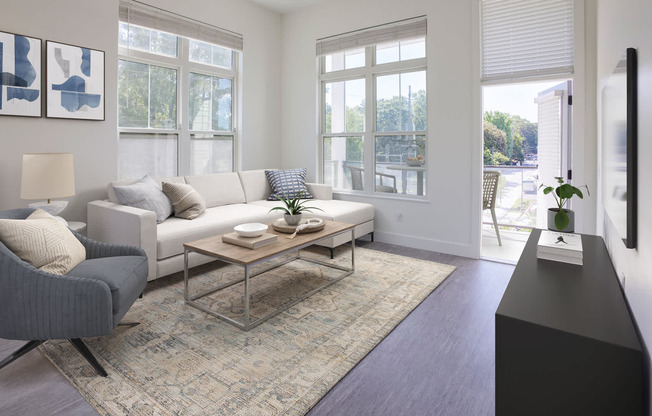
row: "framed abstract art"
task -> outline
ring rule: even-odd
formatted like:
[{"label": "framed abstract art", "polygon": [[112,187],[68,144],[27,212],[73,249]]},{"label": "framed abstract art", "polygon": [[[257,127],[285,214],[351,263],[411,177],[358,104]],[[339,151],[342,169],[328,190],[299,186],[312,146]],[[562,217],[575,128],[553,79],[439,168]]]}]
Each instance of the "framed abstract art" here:
[{"label": "framed abstract art", "polygon": [[47,95],[46,116],[52,118],[82,119],[89,120],[104,120],[105,116],[104,102],[105,98],[105,65],[104,52],[96,50],[50,41],[46,41],[46,81]]},{"label": "framed abstract art", "polygon": [[0,115],[26,116],[41,117],[41,47],[42,43],[40,39],[4,32],[0,32]]}]

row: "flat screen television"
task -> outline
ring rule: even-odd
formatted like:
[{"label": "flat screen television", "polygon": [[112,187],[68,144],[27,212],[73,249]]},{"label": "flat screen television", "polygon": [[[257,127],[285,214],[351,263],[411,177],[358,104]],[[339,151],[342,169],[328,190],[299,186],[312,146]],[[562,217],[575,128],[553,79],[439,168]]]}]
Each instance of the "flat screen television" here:
[{"label": "flat screen television", "polygon": [[618,63],[602,89],[602,200],[605,211],[627,248],[636,248],[637,232],[637,54],[635,48],[628,48],[625,55]]}]

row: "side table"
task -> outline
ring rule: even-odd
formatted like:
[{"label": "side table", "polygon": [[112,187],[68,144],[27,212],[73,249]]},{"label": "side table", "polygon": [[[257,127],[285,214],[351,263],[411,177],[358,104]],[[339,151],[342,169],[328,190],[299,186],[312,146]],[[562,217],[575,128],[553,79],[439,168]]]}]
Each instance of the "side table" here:
[{"label": "side table", "polygon": [[69,229],[76,232],[83,235],[86,229],[87,225],[85,222],[72,221],[69,221],[68,220],[67,225]]}]

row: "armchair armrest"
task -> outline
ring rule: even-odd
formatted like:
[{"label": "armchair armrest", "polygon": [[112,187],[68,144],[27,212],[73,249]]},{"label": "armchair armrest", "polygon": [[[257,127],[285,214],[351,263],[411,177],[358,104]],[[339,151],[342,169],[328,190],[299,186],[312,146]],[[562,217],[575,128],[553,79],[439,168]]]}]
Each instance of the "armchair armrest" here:
[{"label": "armchair armrest", "polygon": [[75,232],[73,232],[78,239],[86,249],[86,259],[121,256],[146,256],[145,252],[142,248],[130,245],[121,245],[111,244],[93,240]]},{"label": "armchair armrest", "polygon": [[4,246],[0,244],[0,337],[8,339],[25,340],[66,339],[106,335],[114,328],[111,293],[107,284],[99,280],[51,274],[40,270],[21,260]]},{"label": "armchair armrest", "polygon": [[[87,234],[90,239],[115,245],[123,245],[139,247],[144,251],[148,259],[148,281],[156,278],[157,268],[157,238],[156,217],[154,212],[137,208],[122,205],[106,201],[97,200],[88,203],[87,218]],[[94,247],[100,250],[121,250],[114,249]]]},{"label": "armchair armrest", "polygon": [[332,200],[332,186],[330,185],[314,183],[306,183],[306,186],[311,195],[313,195],[315,199],[326,200]]}]

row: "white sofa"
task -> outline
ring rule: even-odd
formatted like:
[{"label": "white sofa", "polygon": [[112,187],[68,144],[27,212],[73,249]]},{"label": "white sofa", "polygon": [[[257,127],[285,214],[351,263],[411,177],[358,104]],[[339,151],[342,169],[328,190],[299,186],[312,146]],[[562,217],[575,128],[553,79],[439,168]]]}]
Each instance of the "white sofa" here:
[{"label": "white sofa", "polygon": [[[268,214],[269,208],[280,205],[279,201],[265,201],[272,191],[263,169],[238,172],[156,179],[160,186],[163,181],[189,184],[205,199],[207,210],[194,220],[171,217],[157,225],[154,212],[119,204],[112,186],[128,184],[136,180],[111,182],[108,187],[108,199],[88,202],[88,224],[87,233],[89,238],[109,243],[139,246],[147,253],[149,264],[148,281],[183,270],[183,244],[211,236],[231,232],[234,226],[244,223],[255,222],[268,223],[283,216],[278,210]],[[356,224],[355,233],[356,238],[374,232],[374,207],[369,204],[332,199],[332,186],[320,184],[305,184],[315,199],[309,200],[306,205],[323,209],[304,215],[346,223]],[[331,249],[350,240],[348,232],[325,241],[319,244]],[[190,253],[189,262],[192,267],[214,260],[196,253]]]}]

